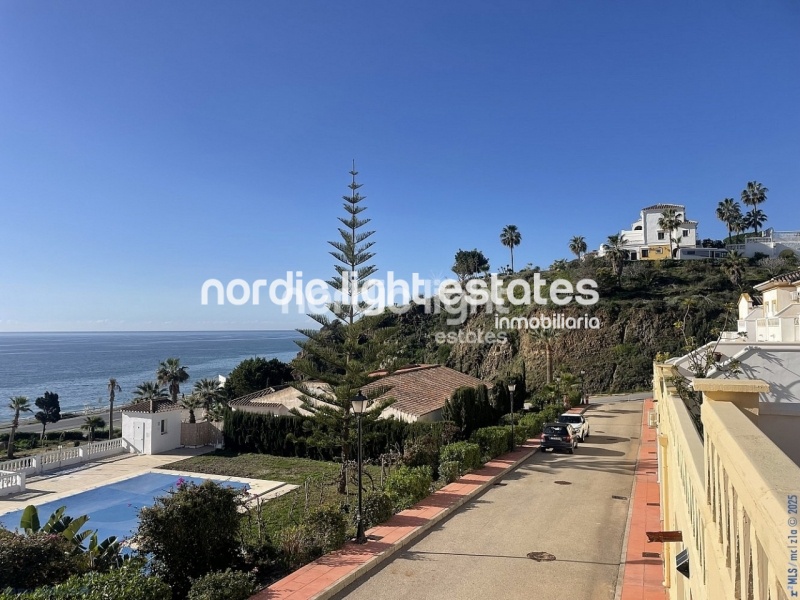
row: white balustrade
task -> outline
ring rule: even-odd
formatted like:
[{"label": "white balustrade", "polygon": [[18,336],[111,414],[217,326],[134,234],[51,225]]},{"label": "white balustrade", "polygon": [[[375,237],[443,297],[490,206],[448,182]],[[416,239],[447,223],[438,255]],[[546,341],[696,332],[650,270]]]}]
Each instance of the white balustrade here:
[{"label": "white balustrade", "polygon": [[[122,438],[110,439],[75,447],[65,447],[31,456],[0,462],[0,473],[13,473],[17,475],[22,474],[23,477],[78,464],[127,451],[127,445]],[[0,488],[5,484],[0,483]],[[0,493],[12,493],[0,491]],[[12,487],[9,482],[8,487]]]}]

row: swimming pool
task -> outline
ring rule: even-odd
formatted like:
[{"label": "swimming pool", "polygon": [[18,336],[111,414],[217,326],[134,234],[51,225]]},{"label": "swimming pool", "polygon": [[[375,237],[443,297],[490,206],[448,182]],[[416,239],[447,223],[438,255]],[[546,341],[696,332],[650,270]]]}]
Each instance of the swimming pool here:
[{"label": "swimming pool", "polygon": [[[61,506],[67,506],[65,514],[74,518],[85,514],[91,517],[82,530],[97,530],[99,540],[113,535],[121,539],[130,537],[138,524],[138,513],[140,508],[153,505],[156,498],[167,494],[171,488],[176,490],[179,480],[189,483],[200,484],[207,479],[235,489],[249,489],[248,484],[242,482],[217,480],[212,477],[202,478],[150,472],[56,500],[38,506],[39,519],[43,525],[52,513]],[[23,508],[0,516],[0,523],[12,531],[19,526]]]}]

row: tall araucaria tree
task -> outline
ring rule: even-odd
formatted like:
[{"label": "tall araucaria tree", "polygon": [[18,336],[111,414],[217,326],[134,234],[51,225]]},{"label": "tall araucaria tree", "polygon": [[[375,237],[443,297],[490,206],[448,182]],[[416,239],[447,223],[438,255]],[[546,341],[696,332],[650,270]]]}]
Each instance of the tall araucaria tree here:
[{"label": "tall araucaria tree", "polygon": [[511,267],[511,272],[514,273],[514,257],[513,252],[514,248],[520,244],[521,240],[521,235],[516,225],[509,225],[504,227],[501,233],[500,238],[502,245],[510,249]]},{"label": "tall araucaria tree", "polygon": [[293,365],[306,379],[293,384],[304,394],[302,408],[312,413],[315,425],[309,444],[340,454],[342,463],[338,484],[338,492],[346,493],[346,464],[354,447],[356,421],[352,412],[351,401],[361,390],[373,402],[363,417],[365,429],[379,416],[390,400],[374,401],[387,390],[374,385],[369,392],[365,387],[377,378],[369,374],[380,368],[385,368],[387,341],[392,332],[390,314],[384,311],[374,311],[364,299],[363,289],[377,268],[369,263],[375,254],[370,250],[375,242],[368,240],[375,232],[362,230],[371,220],[360,215],[367,209],[362,203],[365,198],[357,192],[362,185],[356,182],[357,171],[353,165],[350,195],[343,196],[345,216],[338,218],[341,224],[338,229],[341,239],[329,242],[333,249],[335,275],[328,283],[335,293],[335,299],[326,307],[332,315],[318,314],[308,315],[321,325],[320,329],[299,330],[307,339],[297,342],[303,352]]}]

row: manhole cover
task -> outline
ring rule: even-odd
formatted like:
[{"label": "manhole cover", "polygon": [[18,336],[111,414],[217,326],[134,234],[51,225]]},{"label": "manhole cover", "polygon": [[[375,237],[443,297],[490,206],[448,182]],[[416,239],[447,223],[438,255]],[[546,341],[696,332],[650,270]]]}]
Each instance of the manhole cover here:
[{"label": "manhole cover", "polygon": [[612,499],[621,500],[627,500],[628,498],[624,496],[616,495],[611,495]]},{"label": "manhole cover", "polygon": [[555,556],[547,552],[532,552],[527,554],[527,557],[538,562],[553,561],[557,560]]},{"label": "manhole cover", "polygon": [[571,482],[568,481],[558,480],[553,483],[560,485],[571,485]]}]

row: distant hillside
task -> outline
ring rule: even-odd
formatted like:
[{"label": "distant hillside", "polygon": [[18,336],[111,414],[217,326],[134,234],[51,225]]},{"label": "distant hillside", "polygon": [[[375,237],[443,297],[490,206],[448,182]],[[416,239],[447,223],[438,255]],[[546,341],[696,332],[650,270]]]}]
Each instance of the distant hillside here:
[{"label": "distant hillside", "polygon": [[[560,277],[575,282],[582,278],[594,278],[600,285],[600,300],[593,307],[571,304],[566,307],[532,305],[517,308],[509,315],[527,317],[555,312],[567,315],[598,317],[603,325],[598,329],[564,330],[552,343],[554,371],[564,370],[577,375],[581,369],[586,370],[586,387],[590,393],[631,391],[651,389],[652,363],[657,352],[684,353],[684,336],[674,323],[683,321],[687,311],[687,302],[691,304],[686,321],[686,332],[702,344],[714,338],[723,327],[728,306],[728,331],[736,328],[735,304],[742,291],[751,291],[753,285],[770,278],[776,273],[750,263],[746,265],[741,289],[734,286],[717,261],[674,261],[627,263],[619,286],[604,259],[588,258],[584,261],[560,261],[541,275],[549,283]],[[397,346],[397,360],[401,362],[441,362],[464,372],[490,381],[512,373],[525,373],[529,388],[541,386],[545,380],[545,353],[529,333],[522,331],[512,333],[507,344],[437,344],[434,338],[436,331],[489,331],[494,329],[494,316],[481,313],[470,316],[462,327],[447,328],[444,315],[428,315],[419,307],[401,317]],[[514,275],[532,281],[534,272],[527,271]]]}]

